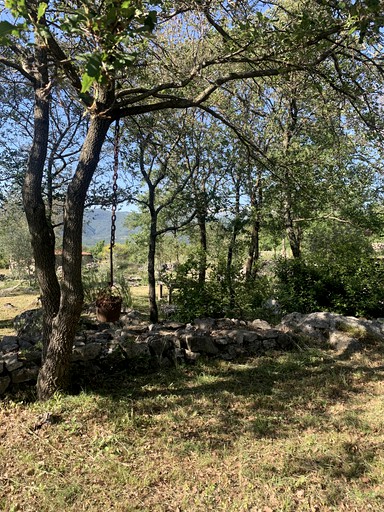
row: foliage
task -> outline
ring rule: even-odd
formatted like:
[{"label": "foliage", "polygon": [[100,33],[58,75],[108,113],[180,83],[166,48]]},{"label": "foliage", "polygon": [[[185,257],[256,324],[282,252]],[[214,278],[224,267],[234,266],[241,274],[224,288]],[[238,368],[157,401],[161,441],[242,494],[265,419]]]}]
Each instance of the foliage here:
[{"label": "foliage", "polygon": [[114,290],[111,295],[109,284],[110,279],[108,274],[100,272],[98,268],[93,265],[83,270],[83,279],[84,295],[86,303],[96,303],[101,296],[112,295],[117,295],[123,299],[123,307],[130,307],[132,304],[132,299],[129,286],[123,274],[119,273],[115,276]]},{"label": "foliage", "polygon": [[28,228],[22,208],[18,204],[12,203],[10,200],[4,204],[3,210],[0,214],[0,239],[2,251],[2,259],[11,264],[12,273],[17,277],[31,279],[33,275],[33,267],[34,269],[32,250]]},{"label": "foliage", "polygon": [[105,247],[105,241],[103,240],[99,240],[94,246],[90,248],[90,251],[94,259],[97,259],[101,257],[104,249]]},{"label": "foliage", "polygon": [[[232,317],[244,319],[265,318],[268,314],[263,305],[270,296],[271,288],[268,276],[258,276],[251,280],[246,280],[240,272],[233,271],[233,275],[227,276],[223,264],[213,265],[208,269],[209,279],[204,283],[199,283],[198,278],[199,260],[198,255],[189,257],[185,264],[178,265],[175,277],[171,281],[174,288],[173,301],[178,307],[176,315],[179,320],[190,321],[195,318],[208,316],[213,318],[224,317]],[[231,300],[231,289],[233,289],[234,301]]]},{"label": "foliage", "polygon": [[275,268],[277,283],[276,294],[280,305],[284,312],[296,311],[306,313],[321,310],[334,311],[345,315],[375,317],[381,316],[384,304],[384,283],[383,279],[384,269],[380,260],[374,258],[369,240],[353,229],[339,226],[333,229],[324,229],[313,234],[309,242],[310,250],[300,259],[291,260],[282,258],[277,260]]}]

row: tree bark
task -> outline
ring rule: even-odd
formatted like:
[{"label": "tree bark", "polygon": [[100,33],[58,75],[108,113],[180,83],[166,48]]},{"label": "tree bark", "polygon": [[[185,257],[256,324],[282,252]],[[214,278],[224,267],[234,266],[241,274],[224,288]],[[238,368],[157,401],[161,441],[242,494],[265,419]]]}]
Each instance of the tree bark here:
[{"label": "tree bark", "polygon": [[236,244],[237,237],[240,231],[240,180],[238,177],[235,182],[235,215],[233,223],[231,238],[228,248],[227,255],[227,270],[226,268],[230,300],[230,308],[233,308],[235,304],[235,292],[233,282],[232,268],[234,248],[235,248]]},{"label": "tree bark", "polygon": [[156,252],[157,232],[157,213],[155,207],[155,186],[149,186],[149,207],[151,219],[149,239],[148,258],[148,287],[150,316],[150,320],[153,324],[158,322],[158,308],[156,298],[156,286],[155,263]]},{"label": "tree bark", "polygon": [[259,249],[260,222],[259,219],[255,219],[252,224],[252,228],[250,241],[248,249],[248,257],[246,262],[245,271],[246,280],[248,281],[254,278],[256,273],[255,270],[255,264],[257,260],[258,262],[260,252]]},{"label": "tree bark", "polygon": [[55,238],[52,226],[48,217],[42,195],[42,182],[47,151],[49,132],[49,116],[50,98],[47,56],[45,49],[37,47],[35,52],[36,68],[34,75],[34,94],[35,98],[34,115],[34,129],[33,138],[23,185],[23,203],[29,229],[34,257],[36,273],[39,284],[43,310],[43,329],[42,333],[43,355],[43,361],[46,355],[52,328],[52,322],[59,309],[60,299],[60,290],[55,267]]},{"label": "tree bark", "polygon": [[206,280],[207,260],[207,242],[206,219],[206,212],[198,209],[197,212],[197,218],[199,230],[200,240],[199,270],[198,281],[200,285],[204,285]]},{"label": "tree bark", "polygon": [[252,222],[252,227],[250,241],[248,249],[248,257],[246,262],[245,271],[246,280],[250,280],[255,278],[256,271],[255,268],[255,262],[259,260],[260,254],[259,244],[260,240],[261,212],[262,202],[263,198],[261,180],[261,174],[260,172],[255,186],[252,191],[250,204],[253,217]]},{"label": "tree bark", "polygon": [[101,149],[107,133],[111,120],[94,115],[91,119],[88,131],[84,142],[75,174],[68,188],[64,214],[63,251],[63,280],[61,286],[60,306],[52,325],[52,330],[44,363],[39,373],[37,386],[38,396],[40,400],[48,399],[57,391],[67,387],[72,347],[83,304],[83,291],[81,275],[82,255],[82,237],[83,215],[86,194],[99,160]]}]

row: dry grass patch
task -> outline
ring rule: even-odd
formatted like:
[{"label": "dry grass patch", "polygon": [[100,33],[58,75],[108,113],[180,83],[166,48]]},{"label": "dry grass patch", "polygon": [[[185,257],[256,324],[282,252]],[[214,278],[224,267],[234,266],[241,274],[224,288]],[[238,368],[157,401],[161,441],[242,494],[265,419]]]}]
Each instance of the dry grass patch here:
[{"label": "dry grass patch", "polygon": [[[85,390],[78,396],[58,396],[44,404],[6,401],[0,409],[0,476],[1,480],[0,509],[43,512],[59,510],[74,511],[250,511],[376,511],[384,509],[384,419],[382,354],[376,349],[347,361],[334,360],[328,352],[308,351],[286,354],[277,353],[236,364],[214,362],[179,368],[163,374],[130,377],[125,375],[105,381],[100,389]],[[48,412],[52,421],[41,424],[41,415]]]},{"label": "dry grass patch", "polygon": [[25,293],[10,295],[9,296],[7,291],[7,296],[0,296],[0,337],[7,335],[14,335],[15,331],[13,325],[14,318],[21,313],[29,309],[33,309],[37,308],[37,299],[38,295],[36,292],[32,293]]}]

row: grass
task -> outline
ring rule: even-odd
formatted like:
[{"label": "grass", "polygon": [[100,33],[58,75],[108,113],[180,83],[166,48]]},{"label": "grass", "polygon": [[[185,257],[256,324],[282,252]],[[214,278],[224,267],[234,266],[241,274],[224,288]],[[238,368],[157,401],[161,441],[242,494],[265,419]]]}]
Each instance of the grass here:
[{"label": "grass", "polygon": [[15,317],[24,311],[30,309],[35,309],[37,306],[37,299],[38,295],[37,291],[32,293],[22,293],[17,295],[7,296],[0,296],[0,336],[9,335],[14,335],[15,331],[13,325],[13,321]]},{"label": "grass", "polygon": [[[73,511],[275,511],[350,511],[382,510],[384,503],[384,417],[382,352],[372,348],[348,361],[333,359],[329,353],[312,349],[287,354],[275,353],[239,363],[203,362],[195,366],[178,368],[162,374],[132,377],[123,373],[75,396],[58,395],[46,403],[28,403],[25,397],[4,401],[0,411],[0,479],[0,509],[39,512],[60,510]],[[56,421],[40,426],[39,417],[48,410]]]},{"label": "grass", "polygon": [[[347,360],[335,357],[332,352],[311,348],[289,353],[272,352],[262,357],[235,362],[203,361],[195,365],[175,368],[163,373],[141,376],[124,373],[101,380],[99,376],[91,386],[75,396],[57,394],[48,402],[36,403],[33,391],[4,399],[0,406],[0,510],[30,512],[76,511],[173,512],[227,511],[231,512],[378,511],[384,509],[384,384],[383,347],[372,342],[365,351]],[[35,298],[30,295],[0,298],[0,317],[5,324],[23,308],[28,308]],[[132,288],[133,296],[143,300],[140,289]],[[41,420],[49,412],[50,422]]]}]

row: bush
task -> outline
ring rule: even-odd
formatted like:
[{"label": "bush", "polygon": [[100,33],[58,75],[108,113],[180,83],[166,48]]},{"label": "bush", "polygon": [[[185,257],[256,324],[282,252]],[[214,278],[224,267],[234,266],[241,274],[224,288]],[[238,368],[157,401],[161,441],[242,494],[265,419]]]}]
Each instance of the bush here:
[{"label": "bush", "polygon": [[345,315],[372,317],[382,316],[384,303],[384,268],[373,256],[371,246],[366,238],[354,230],[340,227],[336,230],[325,230],[312,236],[306,252],[301,259],[291,260],[280,259],[276,262],[275,271],[277,282],[276,296],[282,309],[286,313],[294,311],[305,313],[316,311],[331,311]]},{"label": "bush", "polygon": [[192,256],[187,262],[179,266],[172,281],[176,289],[173,295],[173,301],[177,306],[177,319],[181,321],[190,321],[195,318],[208,316],[213,318],[228,317],[233,317],[241,319],[253,319],[257,316],[261,318],[269,316],[271,311],[263,310],[263,303],[272,295],[269,280],[266,276],[257,276],[253,281],[246,281],[243,275],[239,272],[233,272],[230,276],[226,275],[222,265],[208,268],[208,280],[204,283],[198,283],[198,260]]}]

